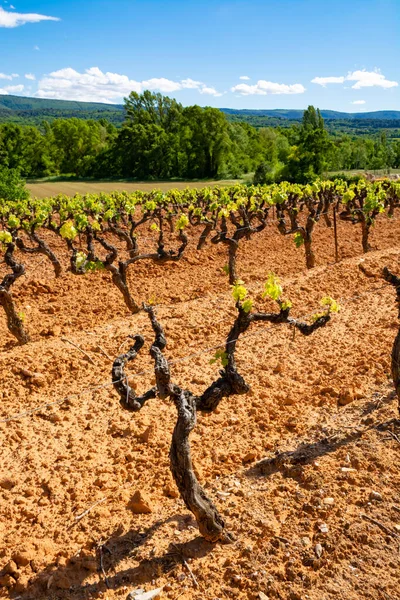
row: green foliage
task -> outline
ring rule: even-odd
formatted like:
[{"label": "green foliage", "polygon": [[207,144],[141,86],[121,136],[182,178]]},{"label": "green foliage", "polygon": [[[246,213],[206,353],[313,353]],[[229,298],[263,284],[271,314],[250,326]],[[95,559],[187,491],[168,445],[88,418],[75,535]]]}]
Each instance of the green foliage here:
[{"label": "green foliage", "polygon": [[104,264],[100,261],[87,261],[87,255],[83,252],[77,252],[75,259],[75,264],[78,270],[84,271],[85,273],[89,272],[93,272],[104,269]]},{"label": "green foliage", "polygon": [[253,306],[253,300],[251,299],[247,299],[243,301],[241,306],[244,311],[244,312],[249,313],[251,310]]},{"label": "green foliage", "polygon": [[275,274],[271,272],[268,276],[268,278],[264,286],[264,291],[262,295],[263,298],[268,297],[276,301],[280,299],[282,292],[282,287],[280,283],[280,279]]},{"label": "green foliage", "polygon": [[182,230],[189,224],[189,218],[184,214],[182,214],[177,220],[175,227],[177,231]]},{"label": "green foliage", "polygon": [[336,313],[340,311],[340,306],[337,301],[330,297],[331,296],[327,296],[322,298],[320,302],[321,306],[323,306],[327,307],[329,312],[331,312]]},{"label": "green foliage", "polygon": [[12,237],[10,233],[6,231],[0,231],[0,244],[6,245],[12,243]]},{"label": "green foliage", "polygon": [[321,298],[320,305],[325,308],[325,312],[314,313],[310,318],[312,322],[315,322],[322,317],[329,315],[331,313],[338,313],[340,310],[340,306],[337,301],[329,296]]},{"label": "green foliage", "polygon": [[[24,179],[61,175],[79,177],[110,178],[123,177],[148,180],[178,178],[191,179],[238,177],[255,171],[254,184],[267,184],[285,180],[306,183],[329,171],[400,168],[400,141],[399,126],[398,113],[387,111],[381,116],[390,120],[355,119],[328,111],[323,112],[328,120],[325,124],[319,111],[311,106],[305,111],[234,111],[195,106],[184,107],[175,100],[146,90],[142,95],[134,92],[126,99],[125,107],[108,105],[5,96],[0,96],[0,163],[6,167],[19,170]],[[339,175],[354,183],[360,176],[351,177]]]},{"label": "green foliage", "polygon": [[298,231],[294,233],[294,241],[296,248],[300,248],[304,243],[304,239],[301,231]]},{"label": "green foliage", "polygon": [[[5,201],[14,201],[27,199],[29,197],[29,193],[25,186],[25,182],[21,179],[19,169],[10,169],[0,166],[0,200]],[[0,159],[1,157],[1,151],[0,153]]]},{"label": "green foliage", "polygon": [[242,302],[246,297],[248,293],[247,289],[243,286],[243,281],[239,280],[235,282],[236,283],[232,286],[232,293],[233,299],[237,302]]},{"label": "green foliage", "polygon": [[72,221],[66,221],[62,226],[60,229],[60,235],[65,239],[70,240],[74,240],[78,234],[78,232],[74,225]]},{"label": "green foliage", "polygon": [[221,361],[222,366],[225,367],[228,365],[228,357],[227,353],[223,350],[217,350],[215,354],[213,359],[210,359],[210,364],[214,364],[219,361]]}]

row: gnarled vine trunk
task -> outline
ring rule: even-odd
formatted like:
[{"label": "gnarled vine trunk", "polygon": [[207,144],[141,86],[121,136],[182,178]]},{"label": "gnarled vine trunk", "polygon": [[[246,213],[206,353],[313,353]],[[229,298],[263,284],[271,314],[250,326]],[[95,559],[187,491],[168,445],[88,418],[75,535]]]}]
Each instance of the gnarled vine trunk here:
[{"label": "gnarled vine trunk", "polygon": [[18,313],[15,306],[10,289],[17,279],[22,276],[25,272],[24,266],[16,261],[13,256],[15,249],[15,243],[8,243],[4,258],[5,262],[12,272],[5,275],[0,285],[0,305],[3,306],[7,320],[7,327],[11,334],[15,336],[20,344],[24,344],[28,342],[30,338],[24,327],[22,318]]},{"label": "gnarled vine trunk", "polygon": [[[393,381],[397,393],[399,414],[400,414],[400,325],[399,330],[393,344],[391,359],[391,369]],[[400,317],[400,277],[396,276],[385,267],[383,271],[383,275],[384,279],[395,287],[396,291],[396,299],[399,310],[399,319]]]},{"label": "gnarled vine trunk", "polygon": [[280,313],[247,313],[237,301],[238,315],[226,339],[224,367],[220,372],[220,377],[207,388],[201,396],[196,396],[171,382],[169,363],[163,353],[167,342],[161,325],[156,318],[153,307],[144,305],[144,310],[148,313],[155,336],[150,352],[154,362],[156,385],[141,396],[137,396],[128,384],[124,366],[137,355],[143,345],[143,338],[138,335],[132,337],[134,344],[128,352],[118,357],[114,362],[112,372],[114,386],[119,395],[121,404],[126,410],[139,411],[148,399],[156,397],[162,399],[171,398],[177,410],[177,421],[173,432],[170,453],[170,468],[179,491],[188,509],[194,514],[201,534],[210,542],[228,542],[233,540],[226,530],[224,520],[211,500],[207,495],[194,474],[189,437],[196,424],[196,411],[210,413],[216,409],[223,398],[236,394],[246,394],[250,388],[237,370],[235,359],[236,345],[241,334],[245,332],[253,322],[264,321],[275,323],[287,323],[295,327],[304,335],[309,335],[319,328],[324,326],[330,319],[329,314],[321,316],[312,324],[303,323],[289,317],[290,308],[280,308]]}]

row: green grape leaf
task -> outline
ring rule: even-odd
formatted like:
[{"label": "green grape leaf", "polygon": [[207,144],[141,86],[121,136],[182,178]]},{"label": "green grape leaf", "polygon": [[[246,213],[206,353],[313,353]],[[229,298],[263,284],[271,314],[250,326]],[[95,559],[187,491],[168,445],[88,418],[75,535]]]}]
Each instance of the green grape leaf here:
[{"label": "green grape leaf", "polygon": [[278,301],[282,293],[282,287],[280,284],[280,280],[274,273],[270,273],[264,287],[264,291],[262,295],[263,298],[267,297],[267,296],[274,300]]},{"label": "green grape leaf", "polygon": [[210,364],[214,364],[220,360],[223,367],[226,367],[228,364],[228,357],[227,353],[223,350],[217,350],[215,354],[213,359],[210,359]]}]

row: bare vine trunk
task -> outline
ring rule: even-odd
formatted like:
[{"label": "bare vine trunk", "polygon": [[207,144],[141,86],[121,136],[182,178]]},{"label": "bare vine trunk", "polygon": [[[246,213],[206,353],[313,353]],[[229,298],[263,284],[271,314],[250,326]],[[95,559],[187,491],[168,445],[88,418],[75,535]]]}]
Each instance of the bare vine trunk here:
[{"label": "bare vine trunk", "polygon": [[[393,381],[395,387],[398,400],[398,409],[400,415],[400,327],[393,345],[391,357],[391,370]],[[396,299],[399,311],[399,319],[400,317],[400,277],[396,276],[385,267],[383,270],[383,275],[384,279],[395,287],[396,291]]]},{"label": "bare vine trunk", "polygon": [[13,242],[8,244],[4,257],[4,261],[11,271],[12,272],[5,275],[0,285],[0,305],[3,306],[7,320],[7,326],[10,333],[16,337],[20,344],[25,344],[30,340],[29,336],[25,330],[22,320],[15,307],[15,306],[10,289],[17,279],[25,273],[25,269],[23,265],[17,262],[14,258],[15,244]]},{"label": "bare vine trunk", "polygon": [[140,307],[133,298],[130,293],[129,288],[126,282],[126,278],[121,274],[118,268],[114,265],[110,265],[104,264],[105,268],[111,272],[112,276],[112,280],[114,284],[120,291],[127,307],[133,314],[140,312]]},{"label": "bare vine trunk", "polygon": [[228,260],[229,276],[229,284],[233,286],[238,279],[236,269],[236,256],[238,248],[238,244],[235,240],[231,240],[229,244]]},{"label": "bare vine trunk", "polygon": [[311,234],[306,234],[304,238],[305,254],[307,270],[315,267],[315,255],[312,248],[312,239]]},{"label": "bare vine trunk", "polygon": [[362,242],[363,252],[366,253],[370,251],[371,247],[369,243],[369,236],[370,226],[366,221],[364,218],[361,222],[362,230]]},{"label": "bare vine trunk", "polygon": [[30,341],[30,338],[24,327],[23,322],[16,310],[13,299],[11,293],[2,287],[0,287],[0,305],[3,306],[4,310],[6,314],[7,322],[7,327],[11,334],[15,336],[20,344],[25,344]]},{"label": "bare vine trunk", "polygon": [[178,412],[178,419],[173,433],[170,451],[170,461],[171,471],[181,496],[187,507],[195,516],[200,532],[207,541],[214,542],[220,541],[227,542],[232,540],[226,532],[224,522],[216,507],[208,497],[199,483],[193,471],[189,439],[189,435],[196,425],[196,402],[194,397],[180,389],[178,393],[174,393],[172,397]]},{"label": "bare vine trunk", "polygon": [[392,358],[391,367],[392,376],[397,395],[398,401],[398,409],[400,415],[400,329],[395,339],[392,351],[391,360]]}]

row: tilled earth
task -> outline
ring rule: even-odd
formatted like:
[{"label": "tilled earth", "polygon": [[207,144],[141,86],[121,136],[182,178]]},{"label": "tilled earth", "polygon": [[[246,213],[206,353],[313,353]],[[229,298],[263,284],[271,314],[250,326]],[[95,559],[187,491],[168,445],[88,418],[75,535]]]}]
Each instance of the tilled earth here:
[{"label": "tilled earth", "polygon": [[[318,310],[320,297],[331,295],[341,303],[341,312],[308,339],[284,325],[253,325],[238,344],[237,367],[251,387],[249,394],[223,400],[215,414],[199,417],[191,441],[197,475],[222,514],[235,541],[228,545],[211,545],[199,537],[195,521],[181,501],[169,472],[168,451],[177,414],[169,401],[150,400],[138,414],[123,412],[111,383],[111,361],[130,346],[128,336],[140,332],[146,339],[145,347],[129,367],[131,385],[141,393],[154,383],[149,350],[153,336],[146,314],[129,315],[107,272],[76,276],[66,271],[58,281],[43,257],[23,257],[28,271],[15,286],[14,295],[19,310],[24,311],[32,342],[21,348],[6,331],[4,315],[0,319],[0,436],[3,456],[0,465],[0,595],[4,597],[69,599],[98,598],[125,598],[133,589],[149,590],[163,586],[162,597],[173,599],[276,598],[283,600],[400,599],[400,432],[397,403],[390,377],[390,352],[399,325],[394,290],[380,278],[384,265],[400,273],[400,220],[379,219],[370,239],[374,250],[362,257],[359,228],[339,222],[340,261],[334,265],[333,231],[320,223],[315,233],[316,269],[304,271],[304,252],[271,228],[240,244],[238,270],[259,310],[273,309],[273,303],[262,299],[263,282],[271,269],[281,276],[285,294],[293,303],[292,316],[307,315]],[[198,253],[193,242],[181,261],[162,266],[146,262],[130,269],[130,286],[138,300],[157,302],[157,315],[165,329],[174,382],[199,394],[218,376],[218,364],[209,364],[235,318],[235,307],[223,269],[227,249],[209,245]],[[55,246],[67,268],[65,254]],[[139,506],[131,501],[140,494]]]}]

